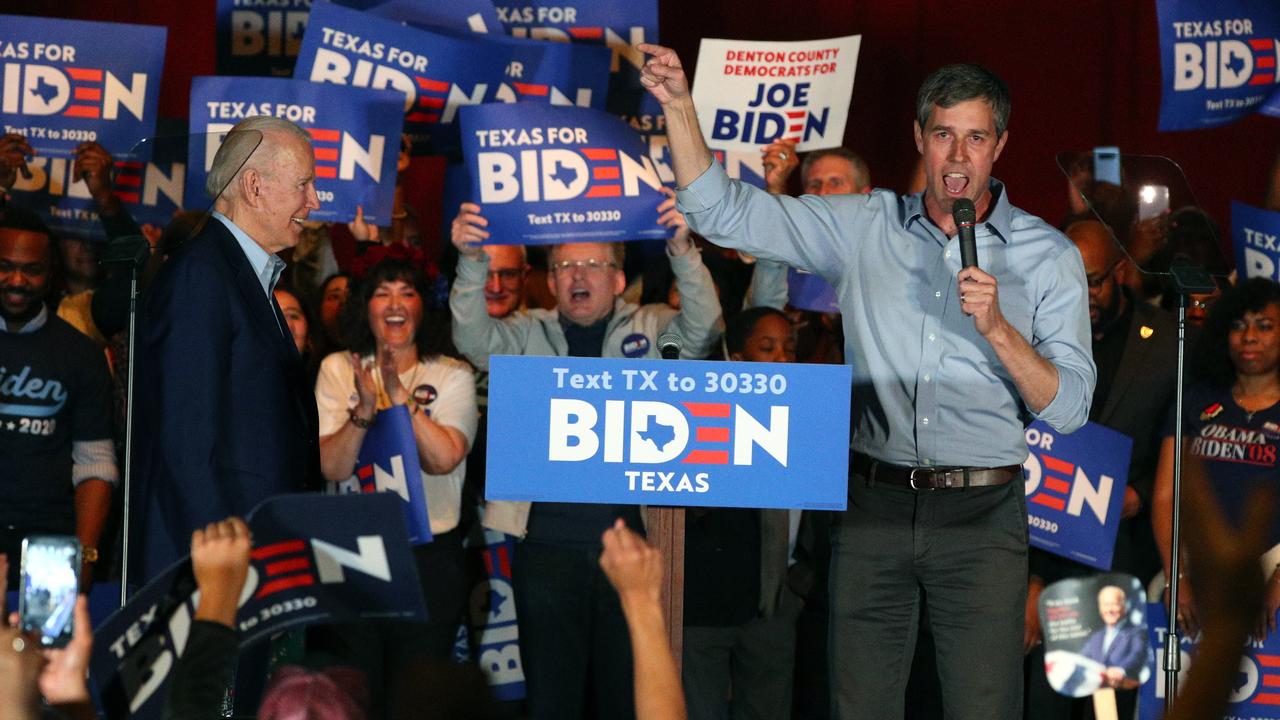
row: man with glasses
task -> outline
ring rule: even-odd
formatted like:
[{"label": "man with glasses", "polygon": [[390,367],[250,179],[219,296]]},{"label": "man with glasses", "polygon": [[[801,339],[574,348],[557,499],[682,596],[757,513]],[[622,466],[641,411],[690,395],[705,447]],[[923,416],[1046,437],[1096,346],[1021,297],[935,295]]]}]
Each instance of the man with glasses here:
[{"label": "man with glasses", "polygon": [[484,290],[484,297],[489,317],[499,319],[508,317],[522,308],[525,301],[525,283],[529,270],[525,247],[521,245],[487,245],[482,248],[489,261]]},{"label": "man with glasses", "polygon": [[[1135,299],[1127,283],[1134,270],[1130,260],[1122,254],[1108,227],[1096,220],[1083,220],[1070,224],[1064,232],[1080,252],[1086,274],[1093,358],[1097,368],[1097,378],[1088,419],[1123,433],[1134,439],[1130,467],[1113,556],[1112,571],[1132,574],[1146,584],[1161,567],[1152,531],[1149,511],[1161,439],[1162,420],[1172,400],[1175,383],[1176,323],[1170,313]],[[1095,574],[1089,567],[1032,548],[1026,622],[1028,704],[1037,718],[1071,718],[1073,705],[1083,707],[1088,701],[1073,701],[1057,695],[1045,681],[1038,618],[1034,611],[1041,589],[1059,579]],[[1137,692],[1123,689],[1116,694],[1121,717],[1132,716]]]},{"label": "man with glasses", "polygon": [[[485,370],[491,353],[588,357],[659,358],[658,335],[670,331],[683,338],[682,358],[695,359],[706,356],[720,326],[721,310],[712,279],[671,196],[658,207],[658,223],[675,231],[666,248],[682,301],[680,311],[663,304],[637,305],[620,299],[626,285],[623,245],[591,242],[561,244],[550,247],[548,285],[557,302],[553,310],[533,309],[497,319],[486,310],[486,278],[495,268],[480,244],[490,239],[479,206],[464,202],[450,232],[460,257],[450,300],[455,345],[478,369]],[[634,717],[630,644],[619,600],[599,566],[600,536],[621,517],[632,530],[643,533],[639,510],[636,506],[495,502],[486,505],[484,525],[521,538],[512,565],[521,650],[531,718],[573,719],[590,716],[624,719]]]}]

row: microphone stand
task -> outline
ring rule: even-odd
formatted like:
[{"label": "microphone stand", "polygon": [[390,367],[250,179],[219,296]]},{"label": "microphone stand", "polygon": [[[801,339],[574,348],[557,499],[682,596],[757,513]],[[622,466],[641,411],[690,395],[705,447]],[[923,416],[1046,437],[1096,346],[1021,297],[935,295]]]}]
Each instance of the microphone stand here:
[{"label": "microphone stand", "polygon": [[127,265],[130,271],[126,390],[125,447],[124,470],[122,480],[122,518],[121,581],[120,602],[121,608],[127,603],[128,589],[131,523],[131,484],[133,449],[134,386],[136,362],[136,324],[139,270],[145,264],[150,252],[150,245],[143,236],[132,235],[118,238],[110,242],[101,262],[105,265],[120,268]]},{"label": "microphone stand", "polygon": [[1165,698],[1166,712],[1171,709],[1177,695],[1178,675],[1181,669],[1181,653],[1177,625],[1180,584],[1180,546],[1182,459],[1183,451],[1183,406],[1187,300],[1190,295],[1213,292],[1217,284],[1203,267],[1187,265],[1174,265],[1169,269],[1178,298],[1176,383],[1175,388],[1175,433],[1174,458],[1170,576],[1168,580],[1169,608],[1164,646]]}]

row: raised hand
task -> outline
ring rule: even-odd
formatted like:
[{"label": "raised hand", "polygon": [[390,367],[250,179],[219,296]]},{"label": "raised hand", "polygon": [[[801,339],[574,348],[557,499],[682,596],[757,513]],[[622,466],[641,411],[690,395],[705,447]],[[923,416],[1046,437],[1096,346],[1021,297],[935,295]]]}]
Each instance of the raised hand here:
[{"label": "raised hand", "polygon": [[664,106],[689,97],[690,91],[687,77],[676,53],[669,48],[649,43],[639,43],[635,48],[651,56],[641,70],[640,77],[641,84]]}]

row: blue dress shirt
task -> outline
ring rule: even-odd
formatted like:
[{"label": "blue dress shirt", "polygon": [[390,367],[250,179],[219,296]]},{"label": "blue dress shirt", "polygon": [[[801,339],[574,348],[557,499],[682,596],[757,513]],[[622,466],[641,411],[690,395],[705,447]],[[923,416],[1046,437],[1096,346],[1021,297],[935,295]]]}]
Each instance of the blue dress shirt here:
[{"label": "blue dress shirt", "polygon": [[846,359],[853,365],[853,447],[877,459],[898,465],[991,467],[1023,463],[1028,453],[1022,429],[1033,414],[1065,434],[1086,422],[1096,374],[1092,358],[1085,275],[1080,255],[1068,239],[1043,221],[1010,205],[1003,184],[991,180],[994,207],[976,230],[979,266],[998,280],[1000,309],[1006,319],[1059,373],[1056,397],[1038,414],[1030,413],[994,350],[960,308],[956,277],[961,267],[957,239],[947,237],[927,218],[921,194],[902,196],[880,189],[864,195],[790,197],[771,194],[728,177],[716,161],[697,180],[677,192],[678,205],[692,229],[716,243],[820,274],[837,291],[846,338]]},{"label": "blue dress shirt", "polygon": [[220,221],[236,239],[249,262],[268,299],[272,299],[272,294],[286,263],[277,256],[267,252],[232,221],[224,215],[217,211],[212,211],[212,216]]}]

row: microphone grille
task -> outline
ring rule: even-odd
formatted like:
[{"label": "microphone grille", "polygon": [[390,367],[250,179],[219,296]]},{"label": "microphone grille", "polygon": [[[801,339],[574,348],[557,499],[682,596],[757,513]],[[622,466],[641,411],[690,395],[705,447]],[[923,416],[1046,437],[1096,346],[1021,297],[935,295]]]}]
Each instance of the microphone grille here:
[{"label": "microphone grille", "polygon": [[679,334],[669,332],[661,334],[658,338],[658,345],[661,350],[672,346],[677,352],[683,349],[683,340]]},{"label": "microphone grille", "polygon": [[957,225],[963,224],[970,225],[976,223],[976,209],[972,200],[965,198],[960,198],[954,201],[952,211],[953,219]]}]

